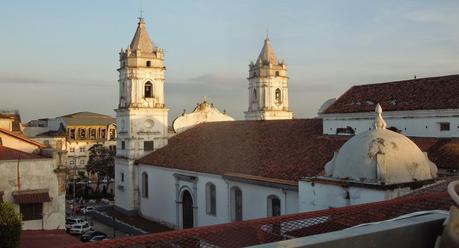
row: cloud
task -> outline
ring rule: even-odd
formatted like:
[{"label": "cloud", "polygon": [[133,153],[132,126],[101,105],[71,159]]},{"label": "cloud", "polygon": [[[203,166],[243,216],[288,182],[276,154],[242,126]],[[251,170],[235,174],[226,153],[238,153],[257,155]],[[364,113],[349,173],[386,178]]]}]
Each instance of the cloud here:
[{"label": "cloud", "polygon": [[5,77],[0,77],[0,84],[20,84],[41,85],[48,85],[69,86],[81,85],[85,86],[102,87],[106,87],[108,83],[109,82],[102,82],[102,81],[98,83],[89,81],[83,82],[64,81],[48,80],[37,78],[16,77],[12,77],[4,76]]}]

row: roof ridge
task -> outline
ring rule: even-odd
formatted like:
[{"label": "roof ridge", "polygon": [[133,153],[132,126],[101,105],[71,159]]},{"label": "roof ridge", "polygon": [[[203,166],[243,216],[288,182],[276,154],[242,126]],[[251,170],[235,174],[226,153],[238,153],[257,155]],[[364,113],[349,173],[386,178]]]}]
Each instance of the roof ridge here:
[{"label": "roof ridge", "polygon": [[370,83],[362,84],[357,84],[352,86],[351,88],[355,87],[370,86],[387,84],[396,83],[402,83],[410,81],[424,80],[429,79],[446,78],[448,77],[459,76],[459,74],[449,74],[451,75],[435,76],[427,77],[408,79],[400,80],[385,82]]}]

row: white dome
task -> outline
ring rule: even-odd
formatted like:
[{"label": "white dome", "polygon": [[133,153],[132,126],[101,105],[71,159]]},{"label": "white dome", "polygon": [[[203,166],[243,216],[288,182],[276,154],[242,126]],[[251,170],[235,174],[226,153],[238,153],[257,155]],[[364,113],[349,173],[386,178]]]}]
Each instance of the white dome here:
[{"label": "white dome", "polygon": [[326,175],[334,178],[345,179],[349,179],[358,181],[389,184],[400,183],[431,179],[436,177],[437,168],[419,148],[415,143],[405,136],[395,132],[386,129],[386,124],[381,115],[382,110],[378,103],[376,109],[377,115],[373,130],[367,131],[356,135],[345,143],[331,161],[326,164],[325,169]]}]

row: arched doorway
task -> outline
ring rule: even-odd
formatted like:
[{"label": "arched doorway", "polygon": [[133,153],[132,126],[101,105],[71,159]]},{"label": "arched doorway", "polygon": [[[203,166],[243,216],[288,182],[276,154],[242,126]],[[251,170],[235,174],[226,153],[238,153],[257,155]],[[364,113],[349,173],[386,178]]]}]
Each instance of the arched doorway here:
[{"label": "arched doorway", "polygon": [[192,228],[194,225],[193,206],[193,200],[191,195],[188,190],[184,190],[182,196],[182,211],[183,225],[183,229],[190,228]]}]

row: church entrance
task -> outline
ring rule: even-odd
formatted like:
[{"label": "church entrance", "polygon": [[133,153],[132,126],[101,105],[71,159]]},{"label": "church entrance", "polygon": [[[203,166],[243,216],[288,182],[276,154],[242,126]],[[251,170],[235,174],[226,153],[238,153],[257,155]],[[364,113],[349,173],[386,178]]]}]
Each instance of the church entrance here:
[{"label": "church entrance", "polygon": [[193,200],[191,195],[188,190],[184,190],[186,191],[183,191],[182,200],[182,209],[183,225],[183,229],[190,228],[192,228],[194,225],[193,206]]}]

